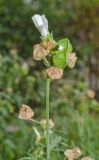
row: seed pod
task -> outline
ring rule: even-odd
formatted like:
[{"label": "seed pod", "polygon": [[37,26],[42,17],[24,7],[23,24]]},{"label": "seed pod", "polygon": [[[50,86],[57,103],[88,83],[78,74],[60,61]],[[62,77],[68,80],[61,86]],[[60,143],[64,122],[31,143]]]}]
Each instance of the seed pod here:
[{"label": "seed pod", "polygon": [[37,45],[34,45],[33,50],[33,59],[38,60],[38,61],[41,60],[49,54],[49,50],[44,48],[43,45],[39,44],[35,44]]},{"label": "seed pod", "polygon": [[50,39],[50,40],[46,42],[45,40],[42,44],[45,49],[50,50],[54,47],[56,42],[52,39]]},{"label": "seed pod", "polygon": [[60,79],[61,78],[63,74],[63,70],[60,68],[55,67],[51,67],[46,70],[46,71],[49,77],[49,78],[53,80],[54,79]]},{"label": "seed pod", "polygon": [[88,89],[86,93],[88,97],[92,99],[95,98],[95,92],[94,91],[89,89],[89,91]]},{"label": "seed pod", "polygon": [[55,124],[52,119],[49,119],[49,128],[53,128],[55,125]]},{"label": "seed pod", "polygon": [[89,156],[85,157],[84,157],[80,160],[95,160],[93,159]]},{"label": "seed pod", "polygon": [[[43,118],[40,122],[41,127],[44,129],[46,129],[46,124],[47,126],[46,122],[45,118],[44,120]],[[50,129],[54,127],[55,125],[52,119],[49,119],[49,127]]]},{"label": "seed pod", "polygon": [[68,58],[68,64],[69,68],[73,68],[74,67],[77,60],[76,54],[74,53],[69,53]]},{"label": "seed pod", "polygon": [[73,160],[77,158],[81,155],[81,151],[79,147],[77,147],[73,149],[67,149],[64,153],[64,154],[68,159],[69,160]]},{"label": "seed pod", "polygon": [[34,115],[34,113],[32,109],[28,106],[24,104],[22,104],[22,108],[21,106],[19,113],[19,117],[17,118],[22,119],[23,119],[27,120],[32,118]]}]

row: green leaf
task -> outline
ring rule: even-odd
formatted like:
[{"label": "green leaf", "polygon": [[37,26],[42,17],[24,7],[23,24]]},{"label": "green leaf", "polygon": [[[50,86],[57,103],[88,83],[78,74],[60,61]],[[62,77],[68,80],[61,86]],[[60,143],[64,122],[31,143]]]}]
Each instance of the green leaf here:
[{"label": "green leaf", "polygon": [[61,136],[56,136],[58,135],[54,136],[51,140],[50,147],[51,150],[56,147],[57,147],[57,145],[61,142],[62,138]]}]

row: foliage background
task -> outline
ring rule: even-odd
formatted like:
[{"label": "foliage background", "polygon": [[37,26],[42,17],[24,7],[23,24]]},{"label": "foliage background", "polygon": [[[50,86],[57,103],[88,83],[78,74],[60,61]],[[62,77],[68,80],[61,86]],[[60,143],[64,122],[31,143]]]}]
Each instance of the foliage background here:
[{"label": "foliage background", "polygon": [[[33,132],[31,123],[28,123],[18,120],[18,110],[22,103],[28,104],[34,109],[36,113],[35,117],[39,120],[44,116],[45,80],[45,76],[43,72],[44,67],[41,63],[35,62],[32,58],[32,46],[36,43],[40,41],[39,34],[34,25],[31,18],[34,13],[45,14],[49,21],[49,30],[52,31],[56,40],[66,36],[71,40],[78,57],[78,61],[75,69],[71,70],[67,69],[62,80],[56,81],[53,82],[51,88],[51,101],[50,106],[51,116],[54,120],[56,124],[56,128],[60,130],[60,128],[65,131],[66,135],[62,135],[66,142],[67,147],[66,148],[74,146],[80,146],[83,152],[83,155],[90,155],[96,160],[98,160],[99,154],[99,143],[98,139],[99,135],[99,121],[98,117],[99,111],[99,71],[99,28],[98,30],[99,22],[99,0],[50,0],[8,0],[10,1],[0,0],[0,123],[0,160],[16,160],[25,155],[31,145],[31,139],[33,139]],[[96,92],[96,97],[92,99],[89,98],[87,94],[89,87]],[[60,160],[59,154],[57,158]]]}]

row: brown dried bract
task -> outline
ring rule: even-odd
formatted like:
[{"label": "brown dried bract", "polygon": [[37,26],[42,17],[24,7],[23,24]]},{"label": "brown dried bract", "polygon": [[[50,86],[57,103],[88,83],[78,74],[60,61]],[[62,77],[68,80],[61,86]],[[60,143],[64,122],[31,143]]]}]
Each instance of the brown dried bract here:
[{"label": "brown dried bract", "polygon": [[23,119],[27,120],[32,118],[34,115],[34,113],[32,109],[28,106],[24,104],[23,104],[21,108],[20,107],[19,115],[19,119]]},{"label": "brown dried bract", "polygon": [[67,149],[64,153],[64,154],[68,159],[69,160],[73,160],[77,158],[81,155],[81,151],[79,147],[75,147],[74,149]]},{"label": "brown dried bract", "polygon": [[63,70],[60,68],[55,67],[51,67],[46,70],[46,71],[49,77],[49,78],[53,80],[54,79],[60,79],[61,78],[63,74]]},{"label": "brown dried bract", "polygon": [[33,59],[38,60],[38,61],[41,60],[48,55],[50,51],[48,50],[50,49],[45,49],[43,45],[41,44],[36,44],[35,46],[34,44],[33,51]]}]

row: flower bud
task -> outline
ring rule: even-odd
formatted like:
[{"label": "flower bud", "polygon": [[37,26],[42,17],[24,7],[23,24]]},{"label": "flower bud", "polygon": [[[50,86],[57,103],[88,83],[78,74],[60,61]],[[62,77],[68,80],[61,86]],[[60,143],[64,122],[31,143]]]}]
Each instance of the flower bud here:
[{"label": "flower bud", "polygon": [[22,108],[21,106],[19,113],[19,117],[17,118],[22,119],[23,119],[27,120],[32,118],[34,115],[34,113],[32,109],[28,106],[24,104],[22,104]]},{"label": "flower bud", "polygon": [[[44,129],[46,129],[46,124],[47,126],[46,122],[45,118],[44,120],[43,118],[40,122],[41,127]],[[54,127],[55,125],[52,119],[49,119],[49,127],[50,129]]]},{"label": "flower bud", "polygon": [[74,53],[69,53],[68,58],[68,64],[69,68],[73,68],[74,67],[77,60],[76,54]]},{"label": "flower bud", "polygon": [[44,48],[43,45],[39,44],[35,44],[37,45],[34,45],[33,50],[33,59],[38,60],[38,61],[41,60],[49,54],[49,50]]},{"label": "flower bud", "polygon": [[48,27],[48,21],[45,16],[46,15],[42,15],[42,16],[38,14],[37,14],[33,16],[32,19],[37,29],[38,29],[42,36],[47,36],[49,34]]},{"label": "flower bud", "polygon": [[54,47],[56,42],[52,39],[50,39],[50,40],[46,42],[45,40],[42,44],[45,49],[50,50]]},{"label": "flower bud", "polygon": [[49,77],[49,78],[53,80],[54,79],[60,79],[61,78],[63,74],[63,70],[60,68],[55,67],[51,67],[46,70],[46,71]]},{"label": "flower bud", "polygon": [[73,149],[67,149],[64,153],[64,154],[68,159],[69,160],[73,160],[77,158],[81,155],[81,151],[79,147],[77,147]]},{"label": "flower bud", "polygon": [[88,157],[84,157],[80,160],[95,160],[91,158],[92,157],[86,156]]}]

